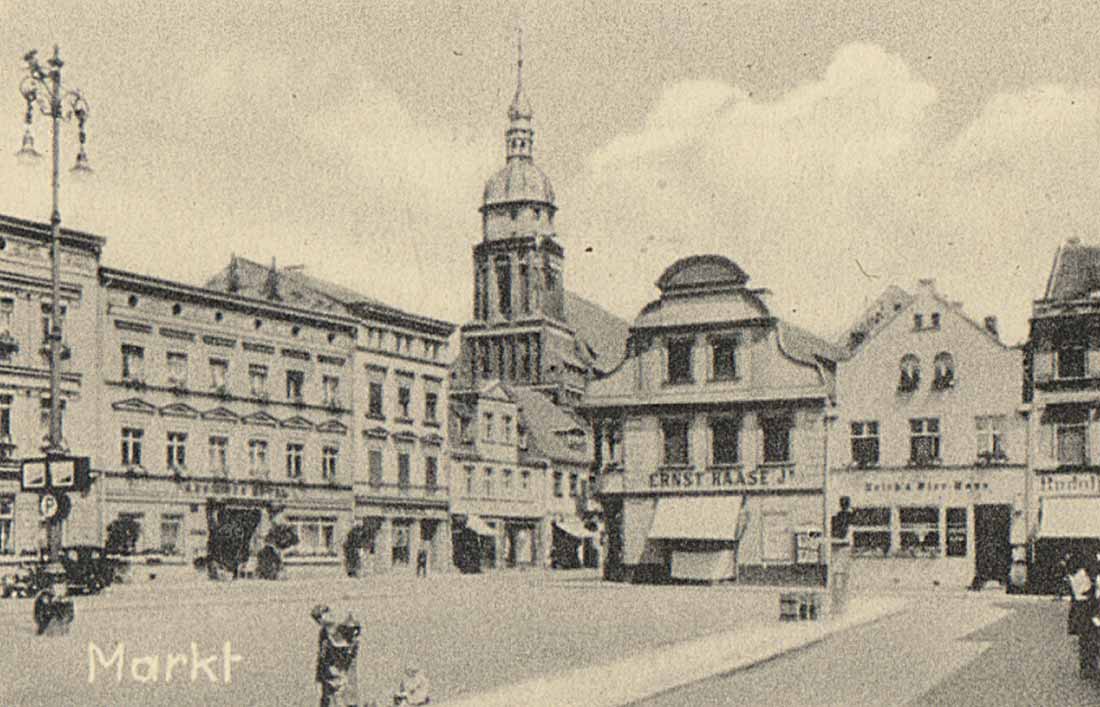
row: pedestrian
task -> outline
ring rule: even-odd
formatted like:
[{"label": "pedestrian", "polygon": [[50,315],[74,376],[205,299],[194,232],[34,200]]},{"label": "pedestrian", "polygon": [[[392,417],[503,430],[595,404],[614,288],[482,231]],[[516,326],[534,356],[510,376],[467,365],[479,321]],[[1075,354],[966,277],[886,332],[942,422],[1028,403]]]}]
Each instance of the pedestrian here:
[{"label": "pedestrian", "polygon": [[328,606],[319,604],[311,612],[311,616],[320,627],[315,678],[321,687],[320,707],[353,707],[359,703],[359,692],[357,662],[361,625],[350,613],[343,623],[337,624]]},{"label": "pedestrian", "polygon": [[1078,673],[1081,678],[1092,678],[1095,672],[1096,636],[1098,627],[1094,625],[1093,619],[1096,615],[1096,592],[1094,586],[1094,573],[1083,558],[1078,557],[1073,560],[1072,564],[1076,569],[1069,579],[1072,595],[1068,614],[1067,631],[1078,638]]},{"label": "pedestrian", "polygon": [[426,577],[428,569],[428,553],[426,549],[422,548],[417,552],[417,567],[416,571],[418,577]]},{"label": "pedestrian", "polygon": [[1058,569],[1058,580],[1055,594],[1053,601],[1060,601],[1062,597],[1068,595],[1072,598],[1072,590],[1070,586],[1070,578],[1075,569],[1073,566],[1073,554],[1067,551],[1059,562]]},{"label": "pedestrian", "polygon": [[422,670],[415,666],[411,666],[406,669],[405,677],[400,684],[399,690],[394,696],[394,706],[417,706],[429,704],[431,700],[429,695],[430,685],[429,680]]}]

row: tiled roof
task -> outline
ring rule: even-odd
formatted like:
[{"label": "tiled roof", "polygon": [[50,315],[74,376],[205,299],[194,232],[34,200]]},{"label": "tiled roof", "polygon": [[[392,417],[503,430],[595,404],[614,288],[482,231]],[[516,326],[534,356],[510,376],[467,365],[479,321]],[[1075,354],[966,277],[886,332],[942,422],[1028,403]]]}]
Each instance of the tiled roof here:
[{"label": "tiled roof", "polygon": [[1085,298],[1095,291],[1100,291],[1100,247],[1083,245],[1074,238],[1064,244],[1057,253],[1045,295],[1046,300],[1071,300]]},{"label": "tiled roof", "polygon": [[837,345],[852,352],[886,326],[895,316],[912,302],[913,296],[896,285],[891,285],[868,307],[852,326],[842,333]]},{"label": "tiled roof", "polygon": [[[509,388],[513,396],[517,401],[520,413],[527,428],[529,446],[534,447],[533,452],[546,456],[553,460],[585,464],[591,460],[590,442],[587,427],[563,409],[555,405],[548,397],[532,388]],[[567,431],[578,429],[585,433],[583,449],[576,449],[569,445]]]},{"label": "tiled roof", "polygon": [[588,300],[572,292],[565,291],[565,312],[568,323],[575,331],[577,336],[591,351],[595,360],[595,367],[605,372],[612,370],[621,362],[625,354],[625,346],[629,330],[629,323]]},{"label": "tiled roof", "polygon": [[846,350],[832,344],[801,328],[780,320],[776,323],[779,330],[781,345],[786,353],[797,360],[807,363],[816,363],[820,360],[830,361],[834,363],[846,359],[848,354]]}]

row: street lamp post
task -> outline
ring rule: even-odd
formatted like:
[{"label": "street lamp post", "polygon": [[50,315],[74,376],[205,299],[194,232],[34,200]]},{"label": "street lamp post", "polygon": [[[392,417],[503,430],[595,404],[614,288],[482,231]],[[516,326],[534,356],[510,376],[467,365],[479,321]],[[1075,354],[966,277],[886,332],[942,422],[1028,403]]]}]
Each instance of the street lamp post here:
[{"label": "street lamp post", "polygon": [[[26,103],[25,130],[21,147],[16,154],[22,162],[34,162],[41,156],[35,148],[31,126],[36,109],[51,119],[52,157],[52,207],[50,221],[51,298],[49,330],[47,334],[49,353],[49,378],[50,398],[48,439],[44,448],[47,460],[61,460],[67,453],[62,434],[61,362],[63,342],[60,289],[61,285],[61,218],[59,205],[60,189],[60,139],[61,123],[75,118],[78,126],[80,148],[72,171],[76,174],[91,172],[86,153],[86,123],[89,113],[88,105],[79,91],[66,89],[62,81],[62,62],[58,48],[55,44],[53,55],[43,66],[38,59],[36,49],[25,54],[26,74],[20,85],[20,91]],[[52,515],[45,518],[47,552],[53,557],[59,551],[57,533],[51,532],[61,519]]]}]

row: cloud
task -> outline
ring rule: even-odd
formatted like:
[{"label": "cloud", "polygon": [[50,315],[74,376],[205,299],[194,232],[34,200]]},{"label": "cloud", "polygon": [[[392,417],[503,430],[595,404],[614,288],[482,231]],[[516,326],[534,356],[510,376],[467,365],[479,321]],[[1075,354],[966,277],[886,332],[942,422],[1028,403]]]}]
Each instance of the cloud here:
[{"label": "cloud", "polygon": [[854,43],[839,49],[821,76],[769,101],[755,100],[738,87],[712,81],[683,82],[666,88],[637,132],[617,136],[591,155],[582,176],[559,190],[574,209],[560,216],[593,254],[571,260],[572,283],[630,316],[655,293],[650,285],[673,260],[697,252],[718,252],[735,259],[751,274],[754,284],[774,290],[774,311],[825,335],[840,331],[889,283],[911,287],[918,277],[937,277],[940,289],[978,315],[998,314],[1007,339],[1024,338],[1029,308],[1059,240],[1079,229],[1098,231],[1093,207],[1100,149],[1095,129],[1100,103],[1098,92],[1051,86],[995,95],[969,122],[944,142],[939,130],[936,88],[913,72],[900,57],[872,44]]}]

